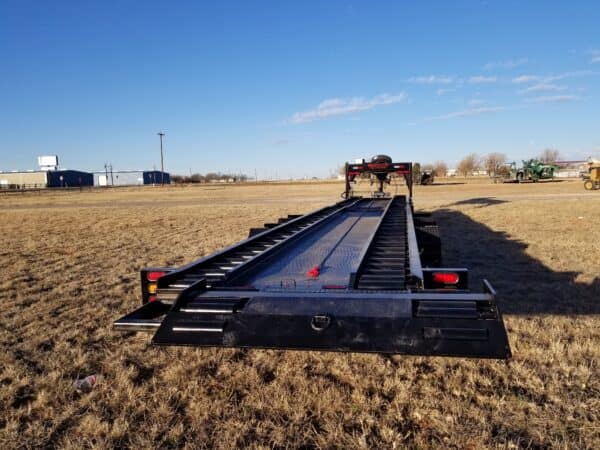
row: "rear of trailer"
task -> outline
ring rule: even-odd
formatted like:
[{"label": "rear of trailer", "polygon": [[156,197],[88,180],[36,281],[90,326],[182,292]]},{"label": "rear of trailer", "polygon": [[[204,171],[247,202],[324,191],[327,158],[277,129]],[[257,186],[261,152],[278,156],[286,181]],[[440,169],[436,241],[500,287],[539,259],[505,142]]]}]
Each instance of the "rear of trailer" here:
[{"label": "rear of trailer", "polygon": [[[438,225],[428,215],[414,213],[412,198],[412,163],[393,163],[388,157],[381,155],[372,160],[346,165],[346,187],[343,201],[304,215],[293,215],[251,230],[247,239],[179,268],[149,268],[141,271],[142,306],[114,322],[114,328],[121,331],[148,331],[153,333],[152,343],[159,345],[209,346],[390,353],[414,355],[510,358],[510,348],[493,287],[484,279],[482,293],[469,291],[467,268],[441,268],[441,251]],[[370,198],[356,197],[352,191],[352,184],[361,176],[372,176],[379,186]],[[406,181],[408,195],[386,196],[383,188],[393,175]]]}]

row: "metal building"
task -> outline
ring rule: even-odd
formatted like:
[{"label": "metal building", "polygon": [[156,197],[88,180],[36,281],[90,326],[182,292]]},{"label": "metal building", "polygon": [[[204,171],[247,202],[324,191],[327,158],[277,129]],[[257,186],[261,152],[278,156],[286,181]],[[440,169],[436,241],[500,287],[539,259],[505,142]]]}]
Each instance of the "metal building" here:
[{"label": "metal building", "polygon": [[67,170],[41,171],[4,172],[0,172],[0,188],[9,189],[28,189],[52,187],[76,187],[93,186],[93,177],[91,173],[73,170]]},{"label": "metal building", "polygon": [[0,189],[20,189],[41,188],[45,188],[47,185],[47,177],[45,171],[25,171],[21,172],[15,171],[10,172],[0,172]]},{"label": "metal building", "polygon": [[93,186],[93,176],[91,173],[74,170],[58,170],[54,171],[50,171],[46,172],[47,176],[47,187],[84,187]]},{"label": "metal building", "polygon": [[170,179],[170,173],[164,172],[154,170],[152,171],[147,171],[143,172],[144,184],[170,184],[171,180]]},{"label": "metal building", "polygon": [[[95,186],[125,186],[138,185],[161,184],[161,171],[133,171],[116,171],[96,172],[93,174]],[[170,184],[170,174],[165,172],[163,174],[165,184]]]}]

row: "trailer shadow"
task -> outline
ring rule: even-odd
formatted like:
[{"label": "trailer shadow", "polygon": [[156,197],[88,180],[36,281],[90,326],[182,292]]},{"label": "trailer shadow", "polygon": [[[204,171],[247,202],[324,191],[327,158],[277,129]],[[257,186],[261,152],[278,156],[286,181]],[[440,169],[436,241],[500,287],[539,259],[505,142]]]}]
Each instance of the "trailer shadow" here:
[{"label": "trailer shadow", "polygon": [[478,205],[479,207],[483,207],[496,205],[504,203],[507,203],[507,201],[498,199],[494,197],[481,197],[477,198],[472,198],[456,202],[450,206],[461,205]]},{"label": "trailer shadow", "polygon": [[444,267],[465,267],[469,269],[471,289],[478,289],[483,279],[488,279],[498,292],[498,302],[502,312],[508,314],[555,314],[560,315],[583,314],[600,314],[600,277],[596,277],[591,284],[576,282],[577,272],[556,272],[526,253],[527,244],[510,238],[503,232],[495,231],[459,212],[448,209],[442,209],[435,212],[434,216],[440,226]]},{"label": "trailer shadow", "polygon": [[463,185],[467,183],[463,182],[439,182],[435,181],[430,185],[433,186],[448,186]]}]

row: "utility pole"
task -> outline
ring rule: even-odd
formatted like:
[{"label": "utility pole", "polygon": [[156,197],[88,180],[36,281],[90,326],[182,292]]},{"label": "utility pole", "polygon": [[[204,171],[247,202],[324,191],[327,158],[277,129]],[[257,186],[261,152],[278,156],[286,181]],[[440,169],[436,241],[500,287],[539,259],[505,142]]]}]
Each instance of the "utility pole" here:
[{"label": "utility pole", "polygon": [[106,163],[104,164],[105,172],[105,186],[108,187],[108,164]]},{"label": "utility pole", "polygon": [[111,162],[109,166],[110,170],[111,180],[111,185],[114,186],[113,169],[112,164]]},{"label": "utility pole", "polygon": [[163,136],[165,136],[165,133],[161,132],[157,133],[159,136],[160,140],[160,144],[161,164],[161,185],[164,186],[164,167],[163,148]]}]

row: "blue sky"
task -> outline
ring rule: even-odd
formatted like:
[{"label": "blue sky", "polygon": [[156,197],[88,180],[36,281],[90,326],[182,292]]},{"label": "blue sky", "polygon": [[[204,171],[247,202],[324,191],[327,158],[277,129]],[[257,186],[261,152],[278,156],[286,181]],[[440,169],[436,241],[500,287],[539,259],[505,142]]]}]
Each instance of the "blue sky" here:
[{"label": "blue sky", "polygon": [[0,170],[35,168],[37,154],[58,154],[63,167],[99,170],[108,161],[118,170],[159,167],[158,130],[165,130],[166,169],[174,173],[221,171],[284,177],[325,176],[343,161],[384,152],[399,160],[430,162],[440,159],[452,164],[471,151],[482,155],[497,150],[516,160],[537,155],[546,147],[557,148],[568,160],[600,155],[600,2],[501,1],[445,2],[265,2],[130,2],[45,2],[0,0]]}]

